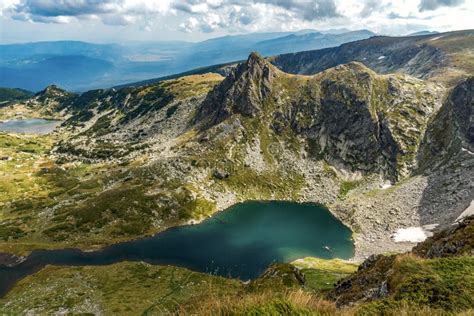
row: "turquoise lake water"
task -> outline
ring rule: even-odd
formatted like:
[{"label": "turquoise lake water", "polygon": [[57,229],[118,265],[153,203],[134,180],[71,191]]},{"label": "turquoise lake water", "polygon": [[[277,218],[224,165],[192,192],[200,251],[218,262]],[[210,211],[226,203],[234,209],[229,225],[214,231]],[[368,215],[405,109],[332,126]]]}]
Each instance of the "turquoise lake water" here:
[{"label": "turquoise lake water", "polygon": [[338,220],[324,207],[313,204],[301,204],[289,202],[264,202],[252,201],[235,205],[196,225],[176,227],[147,238],[112,245],[98,251],[85,252],[75,249],[33,251],[26,261],[14,267],[0,267],[0,295],[5,293],[15,282],[27,275],[32,274],[48,264],[59,265],[104,265],[122,261],[143,261],[153,264],[168,264],[185,267],[198,271],[239,278],[244,280],[258,277],[272,262],[288,262],[307,256],[348,259],[353,256],[354,247],[351,237],[351,231]]}]

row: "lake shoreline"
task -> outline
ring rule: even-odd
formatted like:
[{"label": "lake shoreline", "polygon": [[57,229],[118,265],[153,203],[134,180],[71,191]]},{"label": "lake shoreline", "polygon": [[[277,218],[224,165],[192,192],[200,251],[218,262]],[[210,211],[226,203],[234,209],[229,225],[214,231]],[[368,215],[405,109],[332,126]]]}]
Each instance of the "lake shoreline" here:
[{"label": "lake shoreline", "polygon": [[57,120],[41,118],[31,118],[27,119],[13,119],[0,121],[0,132],[10,133],[17,134],[26,134],[43,135],[48,134],[54,131],[63,121],[61,120]]},{"label": "lake shoreline", "polygon": [[91,252],[84,251],[77,248],[67,248],[52,250],[33,250],[26,259],[5,255],[5,261],[0,271],[0,278],[4,284],[4,289],[12,282],[36,272],[48,265],[79,266],[90,266],[105,265],[125,261],[142,261],[152,264],[177,266],[204,273],[210,273],[244,280],[256,278],[273,262],[291,262],[297,259],[310,256],[325,259],[339,258],[347,260],[352,257],[354,249],[350,230],[326,209],[313,203],[302,203],[271,201],[252,201],[238,204],[198,225],[173,226],[151,237],[110,245],[99,250]]}]

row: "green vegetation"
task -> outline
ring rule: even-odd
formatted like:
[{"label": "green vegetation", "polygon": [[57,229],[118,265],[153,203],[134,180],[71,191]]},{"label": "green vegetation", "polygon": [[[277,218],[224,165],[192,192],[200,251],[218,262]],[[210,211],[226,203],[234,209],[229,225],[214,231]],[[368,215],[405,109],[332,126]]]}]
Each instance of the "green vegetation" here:
[{"label": "green vegetation", "polygon": [[344,274],[351,274],[357,270],[358,265],[354,263],[339,259],[323,259],[312,257],[307,257],[299,259],[292,262],[292,264],[301,269],[315,269],[323,271],[334,272]]},{"label": "green vegetation", "polygon": [[[436,109],[444,88],[399,75],[380,76],[358,62],[333,68],[311,77],[284,74],[261,60],[253,60],[259,69],[246,73],[237,84],[223,92],[223,102],[210,105],[221,123],[201,129],[191,123],[198,101],[223,79],[220,75],[206,74],[183,77],[136,88],[124,88],[117,91],[94,90],[75,97],[55,87],[50,87],[29,104],[1,107],[0,118],[41,115],[55,116],[67,105],[73,112],[61,136],[37,136],[0,134],[0,251],[24,254],[34,249],[74,247],[89,249],[149,235],[186,222],[207,217],[216,211],[216,201],[228,194],[237,200],[298,199],[308,183],[304,176],[340,183],[338,196],[331,191],[320,199],[336,203],[346,198],[357,198],[355,189],[372,176],[402,179],[412,173],[428,119]],[[455,233],[452,242],[440,241],[419,248],[413,253],[427,255],[433,249],[450,253],[450,258],[419,258],[410,254],[373,257],[358,269],[355,265],[338,260],[302,259],[290,264],[274,264],[259,278],[248,283],[192,272],[182,268],[152,266],[142,263],[121,263],[105,267],[48,267],[20,281],[0,303],[0,314],[33,313],[161,314],[170,313],[193,314],[406,314],[410,312],[425,314],[470,312],[474,305],[474,267],[471,230]],[[365,176],[362,181],[341,181],[330,163],[334,158],[334,166],[342,165]],[[472,53],[461,56],[451,55],[452,61],[470,70]],[[305,169],[304,145],[311,161],[322,160],[318,167]],[[380,198],[396,189],[369,191],[364,197]],[[340,310],[330,298],[342,305],[358,304],[355,308]],[[180,128],[162,128],[167,117]],[[183,112],[188,116],[176,117]]]},{"label": "green vegetation", "polygon": [[245,315],[259,313],[282,313],[287,315],[298,314],[314,315],[319,313],[336,314],[336,309],[334,304],[306,291],[301,288],[301,276],[293,277],[299,273],[289,265],[273,265],[259,278],[247,285],[239,281],[190,271],[183,268],[168,266],[155,266],[143,263],[123,262],[107,266],[69,267],[49,266],[17,283],[14,287],[0,302],[0,314],[23,314],[29,311],[38,314],[49,314],[61,311],[76,314],[80,313],[134,315],[150,315],[174,313],[181,314],[210,315]]},{"label": "green vegetation", "polygon": [[33,94],[32,92],[25,90],[21,89],[7,88],[0,88],[0,106],[15,101],[21,101],[26,99],[32,96]]},{"label": "green vegetation", "polygon": [[462,257],[427,259],[422,259],[412,256],[404,255],[398,256],[391,267],[391,272],[388,276],[387,285],[390,292],[389,296],[380,301],[375,301],[361,308],[360,312],[364,314],[389,312],[403,306],[407,306],[411,308],[419,308],[428,307],[435,310],[446,312],[461,312],[474,308],[474,257]]},{"label": "green vegetation", "polygon": [[350,308],[341,309],[325,297],[328,287],[322,282],[333,281],[336,273],[346,274],[355,270],[355,265],[338,260],[327,260],[308,258],[298,260],[295,264],[304,268],[299,271],[288,264],[274,264],[261,276],[248,284],[232,279],[219,277],[170,266],[155,266],[143,263],[123,262],[107,266],[69,267],[50,266],[20,281],[0,302],[0,314],[22,314],[28,312],[48,314],[60,311],[74,314],[81,313],[134,315],[176,314],[213,315],[254,315],[258,314],[307,315],[448,315],[456,313],[468,314],[473,311],[474,272],[474,257],[443,258],[426,260],[407,255],[399,255],[392,263],[388,277],[389,296],[360,303]]},{"label": "green vegetation", "polygon": [[[439,250],[436,254],[442,256],[430,259],[424,259],[411,254],[392,255],[386,256],[380,255],[371,257],[354,273],[339,283],[330,293],[330,298],[336,298],[340,305],[369,302],[359,306],[359,314],[392,314],[401,309],[441,311],[445,313],[455,313],[467,311],[474,307],[474,256],[462,256],[462,251],[455,256],[454,249],[460,245],[462,249],[463,242],[455,242],[457,236],[450,233],[450,229],[434,236],[420,245],[416,251],[422,253],[431,246]],[[464,233],[469,235],[469,227],[462,223],[455,230],[457,235]],[[443,254],[441,244],[433,245],[435,240],[442,240],[445,245],[452,244]],[[449,257],[442,257],[446,255],[452,255]]]},{"label": "green vegetation", "polygon": [[360,181],[342,181],[340,185],[339,194],[339,196],[340,198],[344,198],[349,192],[349,191],[354,189],[358,186],[360,185]]},{"label": "green vegetation", "polygon": [[266,171],[268,172],[259,173],[249,168],[243,168],[239,169],[234,169],[234,171],[224,183],[235,192],[244,200],[271,199],[286,199],[291,198],[296,199],[300,190],[304,183],[304,177],[298,174],[292,175],[285,175],[278,172]]},{"label": "green vegetation", "polygon": [[[211,90],[213,87],[224,79],[221,75],[214,73],[208,73],[206,74],[190,75],[171,80],[167,80],[160,83],[159,86],[169,91],[178,99],[183,99],[188,98],[194,96],[199,96],[204,94]],[[145,89],[142,93],[146,93]]]},{"label": "green vegetation", "polygon": [[324,293],[334,288],[336,282],[348,276],[357,270],[357,265],[353,263],[348,262],[338,259],[334,259],[328,260],[310,257],[306,257],[292,262],[292,264],[299,268],[305,279],[305,288],[318,293]]},{"label": "green vegetation", "polygon": [[49,314],[63,310],[67,310],[71,313],[97,313],[128,315],[147,314],[151,315],[167,313],[179,312],[182,306],[195,306],[200,302],[208,298],[217,299],[230,293],[234,294],[242,290],[242,285],[239,281],[190,271],[182,268],[163,266],[154,266],[143,263],[134,263],[124,262],[108,266],[90,267],[64,267],[48,266],[39,272],[20,281],[15,287],[4,299],[0,300],[0,314],[23,314],[27,311],[32,311],[36,314]]},{"label": "green vegetation", "polygon": [[[207,216],[215,211],[215,205],[205,199],[190,185],[167,175],[167,168],[158,164],[145,167],[140,163],[132,163],[128,165],[73,163],[59,164],[49,159],[47,155],[55,140],[52,136],[41,136],[0,134],[0,157],[4,157],[0,162],[0,204],[2,208],[0,215],[0,250],[22,254],[36,248],[60,248],[68,246],[91,248],[157,232],[172,226],[184,223],[191,219],[199,219]],[[158,180],[155,175],[161,175]]]}]

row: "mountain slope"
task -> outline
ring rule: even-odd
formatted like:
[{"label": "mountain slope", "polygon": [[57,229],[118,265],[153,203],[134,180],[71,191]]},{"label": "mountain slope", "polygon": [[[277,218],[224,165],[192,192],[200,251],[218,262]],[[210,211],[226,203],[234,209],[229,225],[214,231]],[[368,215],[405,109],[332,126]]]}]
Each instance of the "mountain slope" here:
[{"label": "mountain slope", "polygon": [[[32,312],[39,313],[71,312],[104,313],[180,313],[197,315],[222,314],[287,314],[330,315],[421,314],[440,315],[460,313],[464,315],[472,314],[474,303],[473,247],[474,243],[474,218],[467,218],[459,224],[434,236],[416,247],[413,254],[370,257],[357,268],[354,264],[341,261],[306,258],[291,264],[273,264],[258,278],[248,283],[233,279],[220,277],[171,266],[158,266],[140,262],[126,262],[96,267],[79,267],[49,266],[17,283],[13,288],[0,302],[0,311],[7,314]],[[49,295],[52,289],[56,295]]]},{"label": "mountain slope", "polygon": [[317,32],[312,32],[301,34],[293,34],[286,36],[259,42],[252,48],[255,50],[266,56],[278,54],[282,54],[301,51],[327,48],[328,47],[335,47],[344,43],[356,41],[369,38],[376,35],[376,34],[367,30],[359,30],[357,31],[351,31],[340,34],[325,34]]},{"label": "mountain slope", "polygon": [[4,88],[0,88],[0,105],[3,105],[8,103],[17,101],[21,101],[30,97],[34,94],[33,93],[29,91],[21,89]]},{"label": "mountain slope", "polygon": [[288,54],[273,57],[271,61],[282,70],[290,73],[307,74],[313,74],[334,66],[354,61],[358,61],[380,73],[402,72],[417,77],[451,85],[474,72],[474,43],[472,39],[474,31],[469,30],[420,36],[394,37],[378,36],[328,49]]},{"label": "mountain slope", "polygon": [[438,233],[424,242],[417,245],[411,254],[383,256],[372,256],[359,266],[359,270],[349,277],[338,282],[335,288],[329,295],[340,305],[345,305],[363,302],[373,302],[362,307],[362,311],[369,313],[383,313],[404,305],[413,308],[417,306],[427,306],[450,312],[457,312],[474,307],[473,295],[474,291],[474,259],[473,255],[474,235],[474,217],[465,219],[460,223],[449,229]]},{"label": "mountain slope", "polygon": [[[438,122],[437,116],[450,106],[444,99],[446,89],[436,84],[400,74],[379,75],[360,63],[355,62],[329,69],[313,76],[292,75],[281,71],[257,54],[251,54],[247,61],[234,68],[226,78],[213,74],[192,75],[163,81],[146,86],[106,90],[95,90],[68,98],[64,114],[67,119],[55,134],[59,138],[44,159],[49,167],[46,172],[38,166],[25,170],[41,189],[38,196],[17,196],[18,202],[8,204],[6,212],[12,216],[7,226],[21,231],[14,240],[0,244],[0,248],[32,240],[25,248],[37,248],[36,242],[53,247],[75,246],[89,248],[92,241],[97,246],[150,234],[172,226],[200,220],[212,213],[244,200],[292,200],[325,204],[338,217],[356,232],[356,257],[393,250],[405,250],[414,243],[398,243],[390,237],[401,228],[431,224],[447,225],[463,212],[471,200],[472,186],[470,180],[458,181],[458,176],[472,173],[472,158],[459,146],[453,148],[452,155],[433,169],[424,169],[427,159],[443,157],[427,150],[440,144],[427,141]],[[448,133],[438,139],[455,141],[456,134]],[[54,196],[44,198],[40,192],[55,189]],[[48,216],[38,218],[32,214],[45,211]],[[463,98],[455,97],[463,105]]]}]

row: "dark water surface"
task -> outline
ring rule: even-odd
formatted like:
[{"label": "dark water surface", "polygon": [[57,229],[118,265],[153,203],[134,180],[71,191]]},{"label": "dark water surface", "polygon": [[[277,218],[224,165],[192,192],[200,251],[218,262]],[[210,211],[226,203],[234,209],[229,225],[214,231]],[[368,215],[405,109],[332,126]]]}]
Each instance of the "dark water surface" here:
[{"label": "dark water surface", "polygon": [[20,279],[39,270],[47,264],[72,266],[79,265],[105,265],[123,261],[143,261],[153,264],[167,264],[185,267],[193,270],[246,279],[256,278],[273,262],[288,262],[301,257],[312,256],[323,258],[336,258],[349,259],[353,254],[353,244],[350,230],[334,217],[326,208],[313,204],[301,204],[289,202],[259,202],[254,201],[238,204],[212,217],[197,225],[176,227],[167,230],[152,237],[116,244],[95,252],[83,252],[77,249],[45,250],[33,251],[27,260],[12,268],[0,267],[0,295],[4,295],[9,288]]},{"label": "dark water surface", "polygon": [[53,131],[61,122],[57,120],[35,119],[26,119],[22,120],[11,120],[3,122],[0,122],[0,131],[19,133],[38,134],[47,134]]}]

